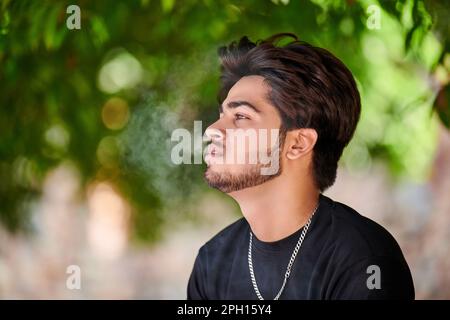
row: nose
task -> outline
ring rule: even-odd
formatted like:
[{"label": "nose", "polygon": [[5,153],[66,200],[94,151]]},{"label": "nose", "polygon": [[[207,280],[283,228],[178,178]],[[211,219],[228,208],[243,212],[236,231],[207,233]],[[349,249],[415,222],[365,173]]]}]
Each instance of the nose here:
[{"label": "nose", "polygon": [[219,126],[219,123],[220,119],[214,123],[209,126],[205,131],[204,138],[205,141],[220,142],[223,140],[224,136],[224,129]]}]

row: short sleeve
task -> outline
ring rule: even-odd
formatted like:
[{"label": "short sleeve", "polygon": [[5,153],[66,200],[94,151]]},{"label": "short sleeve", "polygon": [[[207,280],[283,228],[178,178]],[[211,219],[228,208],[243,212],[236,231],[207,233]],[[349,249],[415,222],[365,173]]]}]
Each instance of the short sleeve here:
[{"label": "short sleeve", "polygon": [[391,258],[380,257],[364,259],[354,263],[344,270],[335,282],[330,299],[380,300],[413,300],[415,296],[412,278],[409,269],[406,265],[406,262]]},{"label": "short sleeve", "polygon": [[206,293],[206,269],[205,267],[206,261],[204,261],[205,257],[203,253],[202,249],[200,249],[195,260],[193,268],[188,282],[187,291],[187,300],[208,300]]}]

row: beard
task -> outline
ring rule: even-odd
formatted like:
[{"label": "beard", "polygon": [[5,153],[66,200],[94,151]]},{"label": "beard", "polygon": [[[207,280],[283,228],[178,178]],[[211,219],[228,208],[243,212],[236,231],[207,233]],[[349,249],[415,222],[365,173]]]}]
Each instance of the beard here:
[{"label": "beard", "polygon": [[237,174],[233,174],[229,172],[215,172],[209,167],[205,173],[205,179],[209,186],[217,189],[225,193],[228,193],[256,186],[264,183],[279,176],[282,171],[281,164],[276,174],[272,175],[265,175],[261,174],[261,169],[264,166],[260,164],[256,165],[253,165],[250,169],[245,172]]},{"label": "beard", "polygon": [[[208,185],[225,193],[229,193],[247,188],[253,187],[264,183],[278,177],[282,173],[281,152],[278,153],[278,169],[276,173],[271,175],[266,175],[261,173],[263,168],[268,168],[271,164],[265,165],[260,163],[253,165],[247,170],[241,173],[220,172],[216,172],[209,166],[206,171],[204,177]],[[284,142],[284,136],[281,145],[281,150]],[[272,155],[273,150],[271,150],[268,156]]]}]

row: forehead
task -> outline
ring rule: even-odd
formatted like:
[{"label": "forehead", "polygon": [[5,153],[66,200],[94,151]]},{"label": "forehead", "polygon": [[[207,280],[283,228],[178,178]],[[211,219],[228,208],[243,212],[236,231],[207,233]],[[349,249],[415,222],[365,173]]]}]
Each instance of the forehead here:
[{"label": "forehead", "polygon": [[242,77],[239,81],[237,81],[234,85],[229,91],[227,96],[226,101],[231,101],[234,99],[246,99],[252,101],[256,103],[261,102],[261,103],[267,101],[267,96],[270,91],[270,86],[264,82],[264,77],[256,75]]}]

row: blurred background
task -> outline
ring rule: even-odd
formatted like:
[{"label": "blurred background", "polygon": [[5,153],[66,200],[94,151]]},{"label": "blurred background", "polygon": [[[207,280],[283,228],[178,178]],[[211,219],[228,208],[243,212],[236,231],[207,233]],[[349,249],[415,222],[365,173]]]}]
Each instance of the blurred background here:
[{"label": "blurred background", "polygon": [[[44,1],[16,1],[2,0],[0,7],[0,298],[185,299],[188,278],[198,249],[216,233],[241,216],[238,206],[229,198],[217,191],[209,189],[203,181],[204,164],[174,165],[170,159],[172,131],[176,128],[193,129],[194,120],[203,120],[203,130],[218,116],[216,97],[219,73],[218,47],[247,34],[251,40],[263,39],[277,32],[294,32],[303,40],[330,50],[350,68],[357,80],[362,99],[362,116],[355,136],[342,157],[336,184],[324,193],[352,207],[386,227],[398,241],[412,270],[418,299],[450,299],[450,173],[449,6],[446,0],[367,1],[344,0],[260,0],[240,1],[216,0]],[[73,265],[81,274],[79,287],[70,286],[73,274]]]}]

